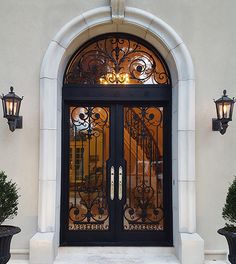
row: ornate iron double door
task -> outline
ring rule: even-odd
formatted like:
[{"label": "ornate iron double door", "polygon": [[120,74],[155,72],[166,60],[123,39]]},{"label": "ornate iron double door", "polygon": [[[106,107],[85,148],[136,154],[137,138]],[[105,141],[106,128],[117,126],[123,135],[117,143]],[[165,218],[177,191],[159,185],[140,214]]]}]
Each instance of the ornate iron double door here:
[{"label": "ornate iron double door", "polygon": [[171,183],[170,156],[170,110],[167,104],[157,104],[149,102],[114,102],[108,103],[95,102],[92,104],[88,102],[77,104],[73,102],[66,104],[64,112],[64,129],[63,142],[64,150],[63,161],[62,200],[63,206],[61,216],[61,245],[157,245],[168,246],[172,245]]}]

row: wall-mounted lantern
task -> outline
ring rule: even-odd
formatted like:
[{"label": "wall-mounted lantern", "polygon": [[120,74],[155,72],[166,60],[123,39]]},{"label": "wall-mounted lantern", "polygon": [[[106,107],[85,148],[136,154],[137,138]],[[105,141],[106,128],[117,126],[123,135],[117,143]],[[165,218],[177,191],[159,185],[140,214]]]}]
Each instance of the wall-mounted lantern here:
[{"label": "wall-mounted lantern", "polygon": [[233,97],[232,99],[227,96],[226,91],[224,89],[222,97],[217,100],[214,100],[216,106],[217,118],[212,119],[212,130],[215,131],[219,131],[222,135],[225,133],[228,126],[228,122],[231,121],[232,121],[233,110],[234,102],[235,104],[235,100]]},{"label": "wall-mounted lantern", "polygon": [[14,93],[13,88],[14,87],[10,87],[10,92],[6,95],[2,94],[1,99],[2,99],[3,111],[3,117],[7,119],[8,121],[9,128],[12,132],[17,128],[22,128],[22,116],[19,116],[20,108],[23,97],[21,98]]}]

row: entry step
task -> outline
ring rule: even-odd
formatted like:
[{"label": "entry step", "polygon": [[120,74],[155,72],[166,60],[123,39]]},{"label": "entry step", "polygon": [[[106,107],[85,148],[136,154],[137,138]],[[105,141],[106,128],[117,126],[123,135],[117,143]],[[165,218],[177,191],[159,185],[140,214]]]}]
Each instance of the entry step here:
[{"label": "entry step", "polygon": [[[7,263],[10,264],[29,264],[29,261],[25,260],[11,260]],[[226,264],[229,262],[221,261],[206,261],[205,264]],[[167,263],[169,263],[167,262],[155,262],[155,264]],[[61,261],[57,262],[53,262],[56,263],[64,263],[66,262],[60,262]],[[145,264],[146,264],[146,262],[142,263]],[[69,262],[67,262],[69,264],[71,263]],[[178,263],[180,262],[176,262],[174,263]],[[103,263],[106,264],[106,263],[107,262]],[[123,264],[125,262],[121,263]],[[172,262],[168,262],[170,263],[172,263]],[[112,263],[114,263],[113,261]],[[127,261],[126,263],[128,263]]]},{"label": "entry step", "polygon": [[[56,258],[53,264],[180,264],[175,255],[174,254],[174,248],[166,247],[60,247]],[[20,260],[12,258],[8,263],[11,264],[29,264],[29,260]],[[208,264],[224,264],[229,263],[221,260],[213,261],[207,260],[203,263]]]},{"label": "entry step", "polygon": [[53,264],[114,264],[165,264],[180,264],[174,254],[174,249],[162,247],[163,248],[149,247],[72,247],[60,247],[59,250],[58,255]]}]

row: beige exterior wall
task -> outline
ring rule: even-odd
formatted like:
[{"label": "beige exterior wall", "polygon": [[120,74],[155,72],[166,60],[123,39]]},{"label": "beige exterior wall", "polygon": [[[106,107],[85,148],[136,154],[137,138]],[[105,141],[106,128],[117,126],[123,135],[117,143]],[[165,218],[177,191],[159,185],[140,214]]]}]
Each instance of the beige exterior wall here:
[{"label": "beige exterior wall", "polygon": [[[211,132],[211,118],[215,116],[213,98],[217,99],[222,93],[222,89],[227,89],[229,96],[236,96],[236,86],[235,73],[236,67],[235,0],[230,0],[223,2],[218,0],[198,1],[181,0],[177,1],[171,0],[158,0],[135,1],[126,1],[126,6],[136,7],[148,11],[161,19],[171,26],[182,37],[190,52],[194,62],[196,77],[196,167],[197,189],[197,231],[205,241],[205,250],[226,249],[226,244],[223,238],[216,234],[216,230],[224,224],[221,215],[221,209],[223,205],[228,185],[236,174],[236,112],[226,134],[222,136],[217,132]],[[23,116],[23,129],[10,133],[5,119],[0,119],[0,170],[4,170],[19,185],[21,194],[19,212],[18,216],[11,222],[21,227],[22,232],[14,238],[13,248],[22,249],[29,247],[29,240],[37,231],[37,214],[39,155],[39,74],[42,60],[49,43],[62,26],[75,17],[87,10],[102,6],[109,6],[109,1],[96,0],[76,1],[57,0],[45,1],[25,0],[20,1],[12,0],[0,0],[0,34],[1,38],[0,53],[0,92],[8,93],[10,84],[14,86],[17,94],[24,95],[21,112]]]}]

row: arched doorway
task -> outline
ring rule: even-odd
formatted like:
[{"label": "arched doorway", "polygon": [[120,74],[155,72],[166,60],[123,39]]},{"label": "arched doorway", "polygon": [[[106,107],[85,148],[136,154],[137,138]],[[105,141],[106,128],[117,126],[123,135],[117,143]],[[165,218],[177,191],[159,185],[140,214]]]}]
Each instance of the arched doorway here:
[{"label": "arched doorway", "polygon": [[128,34],[114,33],[100,36],[89,41],[76,51],[67,65],[64,77],[62,97],[63,109],[62,138],[62,155],[61,228],[61,245],[159,245],[172,246],[172,206],[171,161],[171,80],[169,70],[162,57],[151,45],[141,39]]},{"label": "arched doorway", "polygon": [[64,161],[61,158],[61,94],[63,83],[63,76],[68,60],[79,46],[91,38],[103,33],[112,32],[119,32],[134,33],[144,39],[158,49],[164,58],[171,72],[172,90],[172,169],[173,223],[173,242],[176,254],[182,263],[202,263],[204,253],[204,243],[202,239],[196,232],[196,188],[195,165],[195,76],[192,58],[185,43],[173,28],[162,20],[150,13],[140,9],[126,6],[122,25],[112,23],[111,8],[109,6],[89,10],[65,24],[51,41],[46,52],[41,66],[40,77],[40,140],[38,218],[38,231],[30,241],[30,258],[32,262],[51,263],[57,254],[59,245],[61,196],[61,165]]}]

